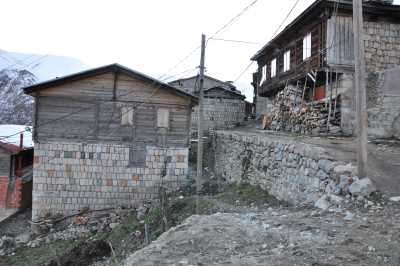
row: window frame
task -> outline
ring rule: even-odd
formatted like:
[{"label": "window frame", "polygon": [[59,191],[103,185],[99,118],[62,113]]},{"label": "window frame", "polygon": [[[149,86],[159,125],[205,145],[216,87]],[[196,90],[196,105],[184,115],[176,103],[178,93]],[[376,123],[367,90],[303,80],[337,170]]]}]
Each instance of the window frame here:
[{"label": "window frame", "polygon": [[266,81],[267,73],[267,66],[266,64],[262,66],[261,69],[261,74],[260,85],[261,85]]},{"label": "window frame", "polygon": [[286,72],[290,71],[291,67],[291,51],[290,49],[288,50],[284,53],[284,64],[283,71]]},{"label": "window frame", "polygon": [[273,78],[277,76],[277,58],[273,58],[275,59],[271,60],[270,64],[271,72],[271,78]]},{"label": "window frame", "polygon": [[[161,107],[157,109],[156,119],[157,127],[158,128],[164,128],[169,129],[170,127],[171,111],[169,108],[163,107]],[[164,115],[161,113],[165,111],[166,113],[166,118],[164,119],[163,120],[161,116]],[[166,124],[164,123],[165,121],[166,123]]]},{"label": "window frame", "polygon": [[147,152],[145,147],[137,146],[132,146],[129,148],[128,163],[128,167],[131,168],[135,167],[137,168],[141,168],[145,167],[146,163],[146,160]]},{"label": "window frame", "polygon": [[121,126],[133,126],[134,124],[134,110],[133,106],[124,105],[126,106],[120,106],[121,120],[120,118],[121,124]]},{"label": "window frame", "polygon": [[312,33],[310,32],[303,37],[303,61],[304,61],[310,58],[312,54]]}]

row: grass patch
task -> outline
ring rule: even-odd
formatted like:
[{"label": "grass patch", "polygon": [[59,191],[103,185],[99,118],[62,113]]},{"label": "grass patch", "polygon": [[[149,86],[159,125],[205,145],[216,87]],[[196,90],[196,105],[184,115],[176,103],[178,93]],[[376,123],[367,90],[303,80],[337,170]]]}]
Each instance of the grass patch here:
[{"label": "grass patch", "polygon": [[269,191],[264,190],[259,186],[255,186],[248,183],[239,183],[237,184],[231,184],[226,187],[223,191],[215,196],[217,199],[229,204],[249,205],[254,204],[260,206],[265,204],[274,205],[279,205],[281,202],[274,197],[267,192]]},{"label": "grass patch", "polygon": [[8,256],[0,257],[0,265],[26,266],[39,266],[45,265],[53,258],[66,252],[65,251],[73,248],[81,242],[78,239],[77,241],[71,240],[61,240],[49,244],[34,248],[22,247],[17,249],[14,256]]}]

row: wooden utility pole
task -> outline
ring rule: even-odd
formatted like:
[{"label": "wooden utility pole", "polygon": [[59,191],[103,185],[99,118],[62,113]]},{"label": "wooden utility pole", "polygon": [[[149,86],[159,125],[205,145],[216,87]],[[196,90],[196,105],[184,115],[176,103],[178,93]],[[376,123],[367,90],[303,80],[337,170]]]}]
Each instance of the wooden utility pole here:
[{"label": "wooden utility pole", "polygon": [[354,42],[355,68],[355,99],[356,107],[357,129],[357,148],[358,170],[359,179],[367,177],[367,133],[368,121],[366,107],[366,78],[364,42],[363,11],[362,0],[353,0],[353,20]]},{"label": "wooden utility pole", "polygon": [[199,195],[201,188],[201,180],[203,176],[203,127],[204,113],[203,107],[204,93],[203,88],[204,82],[205,60],[205,49],[206,37],[203,33],[201,40],[201,51],[200,68],[199,87],[199,91],[198,126],[198,136],[197,167],[196,190],[196,213],[199,214]]}]

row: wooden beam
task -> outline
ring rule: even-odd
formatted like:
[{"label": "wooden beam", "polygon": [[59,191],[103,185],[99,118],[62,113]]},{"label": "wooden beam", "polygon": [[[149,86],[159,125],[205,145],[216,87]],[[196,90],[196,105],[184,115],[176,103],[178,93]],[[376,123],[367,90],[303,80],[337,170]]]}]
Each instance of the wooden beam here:
[{"label": "wooden beam", "polygon": [[118,75],[118,71],[115,71],[114,73],[113,88],[113,99],[111,100],[115,101],[117,97],[116,98],[117,94],[117,85]]}]

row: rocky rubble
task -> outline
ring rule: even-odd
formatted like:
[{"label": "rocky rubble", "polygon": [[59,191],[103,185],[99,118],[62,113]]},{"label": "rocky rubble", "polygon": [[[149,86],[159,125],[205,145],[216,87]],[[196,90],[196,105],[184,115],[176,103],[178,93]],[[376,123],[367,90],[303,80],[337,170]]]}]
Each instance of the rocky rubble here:
[{"label": "rocky rubble", "polygon": [[228,214],[219,213],[208,216],[192,216],[182,224],[171,229],[147,247],[134,253],[126,260],[124,265],[182,265],[315,265],[400,265],[400,258],[399,231],[400,205],[390,202],[386,205],[378,208],[378,203],[366,210],[355,208],[339,212],[334,208],[326,210],[310,209],[270,208],[266,211],[261,213],[236,213]]},{"label": "rocky rubble", "polygon": [[118,226],[123,218],[133,210],[116,209],[116,210],[101,211],[82,214],[68,218],[59,223],[52,222],[52,219],[48,219],[46,223],[42,223],[39,230],[37,229],[32,232],[24,232],[14,237],[5,235],[0,238],[0,256],[7,255],[13,255],[16,249],[20,247],[26,247],[33,248],[61,240],[74,240],[86,238],[94,234],[99,233],[109,232]]}]

